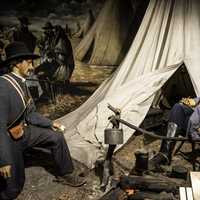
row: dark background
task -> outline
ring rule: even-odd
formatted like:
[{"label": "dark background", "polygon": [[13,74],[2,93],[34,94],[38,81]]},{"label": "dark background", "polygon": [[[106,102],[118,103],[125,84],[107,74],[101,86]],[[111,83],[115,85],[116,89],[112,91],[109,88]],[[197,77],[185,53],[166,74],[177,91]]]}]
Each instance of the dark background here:
[{"label": "dark background", "polygon": [[61,15],[65,15],[72,14],[77,15],[81,14],[85,12],[85,10],[90,8],[94,9],[104,2],[106,0],[9,0],[2,2],[0,8],[0,15],[8,15],[12,14],[19,15],[40,16],[44,16],[49,13],[53,13]]}]

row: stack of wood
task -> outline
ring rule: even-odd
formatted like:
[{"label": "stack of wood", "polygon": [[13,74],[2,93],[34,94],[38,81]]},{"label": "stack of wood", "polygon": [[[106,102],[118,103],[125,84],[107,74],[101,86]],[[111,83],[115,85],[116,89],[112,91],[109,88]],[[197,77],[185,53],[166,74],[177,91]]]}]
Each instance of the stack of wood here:
[{"label": "stack of wood", "polygon": [[[173,178],[161,177],[156,177],[147,175],[139,176],[131,175],[127,175],[129,176],[122,176],[119,181],[116,187],[103,196],[100,200],[126,200],[124,199],[131,200],[142,200],[146,199],[151,200],[174,200],[178,199],[179,193],[179,187],[184,185],[186,181],[182,180]],[[125,196],[126,193],[126,198]]]},{"label": "stack of wood", "polygon": [[130,193],[130,189],[134,190],[133,194],[128,195],[128,199],[135,200],[144,199],[146,198],[154,200],[175,200],[178,193],[178,187],[183,184],[179,181],[175,181],[175,179],[172,180],[168,178],[162,177],[162,178],[150,176],[136,176],[130,175],[132,176],[125,176],[121,177],[119,184],[119,186],[122,190],[127,191],[127,188]]}]

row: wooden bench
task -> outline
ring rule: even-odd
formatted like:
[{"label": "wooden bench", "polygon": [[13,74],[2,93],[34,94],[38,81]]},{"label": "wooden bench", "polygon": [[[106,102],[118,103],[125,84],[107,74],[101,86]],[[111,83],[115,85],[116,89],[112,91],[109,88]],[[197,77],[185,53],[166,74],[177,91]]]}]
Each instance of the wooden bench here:
[{"label": "wooden bench", "polygon": [[179,190],[180,200],[200,200],[200,172],[190,172],[190,177],[191,187],[180,187]]},{"label": "wooden bench", "polygon": [[193,199],[192,188],[190,187],[181,187],[180,186],[179,191],[180,200],[195,200]]}]

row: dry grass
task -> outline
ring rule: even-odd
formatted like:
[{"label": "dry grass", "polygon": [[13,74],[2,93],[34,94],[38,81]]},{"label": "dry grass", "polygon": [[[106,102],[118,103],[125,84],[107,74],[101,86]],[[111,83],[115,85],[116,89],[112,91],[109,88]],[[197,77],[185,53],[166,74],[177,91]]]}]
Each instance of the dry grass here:
[{"label": "dry grass", "polygon": [[38,102],[37,106],[39,112],[52,119],[55,119],[60,117],[76,109],[77,108],[87,100],[104,80],[108,77],[109,77],[113,70],[113,67],[93,66],[89,66],[85,64],[78,62],[76,62],[76,66],[71,79],[71,83],[64,88],[64,94],[60,94],[56,96],[56,104],[53,104],[46,101],[44,102]]}]

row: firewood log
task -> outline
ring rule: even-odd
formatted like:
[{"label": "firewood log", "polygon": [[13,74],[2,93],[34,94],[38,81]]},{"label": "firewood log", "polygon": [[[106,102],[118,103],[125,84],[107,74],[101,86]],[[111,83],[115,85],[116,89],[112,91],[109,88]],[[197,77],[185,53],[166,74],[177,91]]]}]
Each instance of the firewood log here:
[{"label": "firewood log", "polygon": [[128,200],[147,200],[145,199],[152,200],[176,200],[176,199],[172,193],[164,193],[166,192],[159,193],[143,192],[139,192],[141,191],[135,193],[135,194],[128,197]]},{"label": "firewood log", "polygon": [[161,179],[157,177],[140,176],[136,176],[130,175],[132,176],[122,176],[120,179],[119,183],[119,187],[124,190],[129,189],[136,189],[144,191],[161,192],[163,191],[168,192],[177,193],[178,191],[179,184],[172,181],[168,180]]}]

